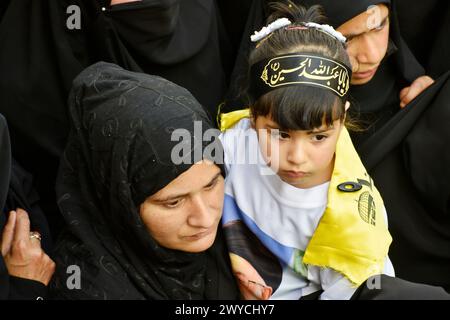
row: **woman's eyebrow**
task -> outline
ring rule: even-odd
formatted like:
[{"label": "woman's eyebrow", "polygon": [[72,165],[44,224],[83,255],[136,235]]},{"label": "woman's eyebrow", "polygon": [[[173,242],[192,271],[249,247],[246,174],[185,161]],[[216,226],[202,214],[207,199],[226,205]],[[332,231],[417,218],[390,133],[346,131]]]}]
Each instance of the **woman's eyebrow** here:
[{"label": "woman's eyebrow", "polygon": [[374,29],[378,28],[386,23],[389,18],[389,12],[386,17],[377,25],[373,28],[369,30],[363,32],[357,33],[351,33],[345,34],[343,35],[347,38],[353,38],[361,35],[371,31]]},{"label": "woman's eyebrow", "polygon": [[161,203],[172,201],[177,199],[182,198],[188,195],[190,193],[186,193],[184,194],[172,195],[162,198],[153,199],[151,200],[152,202]]},{"label": "woman's eyebrow", "polygon": [[214,176],[208,184],[203,187],[204,188],[211,186],[221,175],[221,172],[220,172]]}]

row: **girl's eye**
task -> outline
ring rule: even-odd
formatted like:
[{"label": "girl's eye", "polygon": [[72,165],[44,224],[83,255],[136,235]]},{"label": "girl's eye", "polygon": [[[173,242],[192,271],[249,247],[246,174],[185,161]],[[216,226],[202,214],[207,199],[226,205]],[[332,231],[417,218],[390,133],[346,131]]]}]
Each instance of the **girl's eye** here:
[{"label": "girl's eye", "polygon": [[176,199],[178,200],[174,200],[169,202],[164,203],[164,206],[167,208],[172,209],[177,207],[180,206],[183,201],[183,199]]},{"label": "girl's eye", "polygon": [[284,132],[280,132],[280,135],[281,139],[286,140],[284,139],[289,139],[290,137],[290,135],[288,133]]},{"label": "girl's eye", "polygon": [[324,141],[327,137],[326,135],[318,134],[319,135],[315,135],[312,137],[313,141],[318,141],[316,142]]},{"label": "girl's eye", "polygon": [[271,130],[270,133],[272,138],[282,140],[289,140],[290,138],[290,137],[289,133],[277,130]]}]

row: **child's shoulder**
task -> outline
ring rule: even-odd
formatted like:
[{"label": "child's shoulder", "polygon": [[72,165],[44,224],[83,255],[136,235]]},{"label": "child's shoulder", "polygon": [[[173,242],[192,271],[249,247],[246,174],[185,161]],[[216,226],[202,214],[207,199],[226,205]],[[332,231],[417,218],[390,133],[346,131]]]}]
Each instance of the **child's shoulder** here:
[{"label": "child's shoulder", "polygon": [[237,156],[244,154],[250,150],[252,150],[252,146],[257,144],[256,132],[253,129],[249,118],[243,118],[234,124],[233,126],[221,133],[220,137],[225,153],[225,163],[227,167],[233,163],[238,163]]},{"label": "child's shoulder", "polygon": [[226,132],[230,130],[247,130],[251,128],[251,122],[249,118],[243,118],[240,120],[229,129],[226,130],[225,132]]},{"label": "child's shoulder", "polygon": [[252,130],[251,126],[251,122],[249,118],[243,118],[237,122],[231,127],[222,132],[221,136],[222,140],[228,140],[228,139],[241,137],[247,134]]}]

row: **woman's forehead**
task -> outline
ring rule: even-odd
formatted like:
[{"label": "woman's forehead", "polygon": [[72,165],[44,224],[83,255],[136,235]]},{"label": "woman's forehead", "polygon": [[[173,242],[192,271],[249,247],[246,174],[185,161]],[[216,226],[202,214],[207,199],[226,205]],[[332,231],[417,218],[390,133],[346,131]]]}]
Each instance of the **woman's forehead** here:
[{"label": "woman's forehead", "polygon": [[199,191],[213,181],[221,172],[220,168],[209,160],[204,160],[193,165],[186,171],[181,174],[162,189],[160,190],[150,197],[151,200],[158,200],[171,197],[184,196]]},{"label": "woman's forehead", "polygon": [[345,21],[338,29],[345,37],[354,37],[359,35],[370,31],[380,26],[383,22],[389,15],[389,11],[388,7],[383,4],[378,5],[374,6],[354,17],[349,20]]}]

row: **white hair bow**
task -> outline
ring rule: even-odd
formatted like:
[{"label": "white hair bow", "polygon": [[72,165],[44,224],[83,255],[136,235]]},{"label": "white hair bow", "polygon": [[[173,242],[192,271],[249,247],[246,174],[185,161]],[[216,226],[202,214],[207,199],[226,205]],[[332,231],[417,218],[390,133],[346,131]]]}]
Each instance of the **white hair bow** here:
[{"label": "white hair bow", "polygon": [[255,31],[253,35],[252,34],[250,38],[252,42],[256,42],[264,38],[276,30],[289,25],[292,24],[290,20],[286,18],[279,18],[273,22],[259,30],[260,31]]}]

